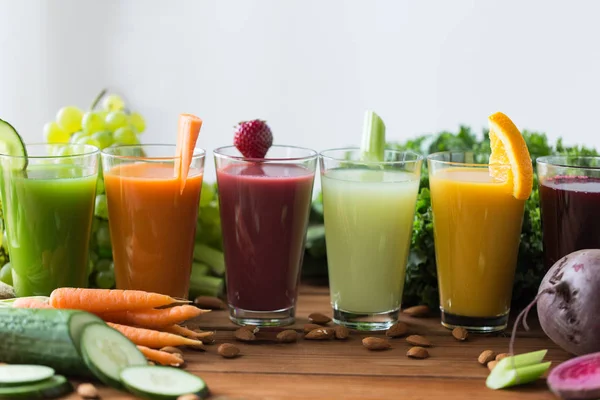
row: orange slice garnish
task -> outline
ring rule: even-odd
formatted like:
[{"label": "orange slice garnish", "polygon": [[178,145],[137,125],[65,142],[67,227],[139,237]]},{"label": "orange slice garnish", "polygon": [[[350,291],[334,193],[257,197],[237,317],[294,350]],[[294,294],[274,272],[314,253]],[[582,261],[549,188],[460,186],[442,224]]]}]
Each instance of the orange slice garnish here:
[{"label": "orange slice garnish", "polygon": [[520,200],[526,200],[531,194],[533,182],[533,168],[531,158],[526,144],[522,135],[511,119],[501,112],[497,112],[488,118],[490,130],[489,133],[490,138],[491,154],[489,160],[490,167],[489,168],[491,176],[509,186],[514,197]]}]

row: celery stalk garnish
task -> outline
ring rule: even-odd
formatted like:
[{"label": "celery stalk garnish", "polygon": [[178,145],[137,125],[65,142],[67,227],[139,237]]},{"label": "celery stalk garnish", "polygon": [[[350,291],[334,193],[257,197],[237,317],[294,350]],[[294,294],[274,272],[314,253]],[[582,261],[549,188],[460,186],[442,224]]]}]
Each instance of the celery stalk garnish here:
[{"label": "celery stalk garnish", "polygon": [[541,363],[548,350],[542,350],[540,351],[532,352],[504,358],[493,368],[486,381],[486,386],[491,389],[500,389],[532,382],[539,378],[549,369],[551,362]]},{"label": "celery stalk garnish", "polygon": [[384,161],[385,137],[385,125],[382,119],[373,111],[366,111],[364,119],[363,128],[361,150],[361,157],[363,161],[378,162]]}]

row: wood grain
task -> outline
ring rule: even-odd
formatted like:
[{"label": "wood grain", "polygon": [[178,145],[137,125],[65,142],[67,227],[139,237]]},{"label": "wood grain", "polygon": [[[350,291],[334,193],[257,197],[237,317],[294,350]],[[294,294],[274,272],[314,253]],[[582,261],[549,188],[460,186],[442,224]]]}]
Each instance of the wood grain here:
[{"label": "wood grain", "polygon": [[[228,320],[226,311],[216,311],[200,317],[190,325],[216,330],[216,345],[207,346],[207,352],[185,350],[186,370],[200,376],[206,380],[213,394],[211,398],[225,400],[252,399],[376,399],[397,398],[414,400],[423,399],[554,399],[542,379],[533,385],[511,390],[493,391],[484,387],[488,369],[477,363],[477,356],[484,350],[489,349],[498,352],[507,352],[509,339],[504,335],[471,335],[466,342],[457,342],[439,322],[439,317],[423,318],[400,317],[410,325],[410,332],[427,336],[435,345],[429,349],[431,357],[425,360],[407,359],[406,352],[410,347],[403,338],[391,339],[392,349],[380,352],[370,352],[362,346],[361,339],[372,334],[353,332],[348,340],[322,342],[301,340],[292,344],[280,344],[273,341],[278,329],[262,330],[258,335],[258,342],[249,344],[235,341],[233,331],[238,328]],[[301,331],[311,311],[331,315],[327,287],[303,287],[298,305],[297,322],[292,328]],[[525,352],[545,348],[549,350],[547,358],[556,365],[570,357],[547,339],[532,316],[532,331],[519,333],[516,343],[516,352]],[[219,343],[234,343],[240,347],[242,355],[235,359],[224,359],[215,352]],[[98,385],[103,399],[125,400],[136,398],[127,394]],[[65,399],[79,399],[76,394]]]}]

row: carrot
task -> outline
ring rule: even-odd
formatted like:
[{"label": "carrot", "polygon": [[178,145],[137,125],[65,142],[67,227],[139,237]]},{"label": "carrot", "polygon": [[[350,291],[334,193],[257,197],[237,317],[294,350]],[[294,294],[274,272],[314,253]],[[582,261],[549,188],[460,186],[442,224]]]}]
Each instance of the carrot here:
[{"label": "carrot", "polygon": [[189,114],[180,114],[178,122],[178,130],[176,150],[175,169],[175,176],[181,180],[180,187],[180,191],[183,192],[188,175],[196,144],[203,121],[199,117]]},{"label": "carrot", "polygon": [[108,325],[120,332],[135,344],[138,345],[156,349],[168,346],[181,346],[185,345],[201,349],[203,345],[201,341],[182,337],[174,334],[147,329],[127,326],[111,323],[109,321]]},{"label": "carrot", "polygon": [[99,313],[111,311],[127,311],[153,308],[182,302],[168,296],[160,294],[134,290],[85,289],[75,288],[58,288],[51,293],[50,300],[50,305],[55,308],[64,309],[76,309],[83,310],[94,313]]},{"label": "carrot", "polygon": [[187,320],[194,318],[211,310],[203,310],[191,305],[183,305],[174,307],[162,309],[149,309],[130,311],[117,311],[98,314],[103,320],[124,325],[136,326],[155,329],[180,323]]},{"label": "carrot", "polygon": [[171,325],[159,329],[163,331],[193,339],[200,339],[215,335],[214,332],[210,331],[200,332],[195,331],[179,325]]},{"label": "carrot", "polygon": [[173,366],[177,367],[183,364],[183,358],[178,354],[174,354],[163,351],[148,348],[148,347],[138,345],[137,347],[148,360],[155,362],[162,365],[166,365]]},{"label": "carrot", "polygon": [[13,308],[49,308],[47,309],[53,308],[52,306],[41,300],[29,297],[25,297],[23,298],[19,298],[15,300],[12,304]]}]

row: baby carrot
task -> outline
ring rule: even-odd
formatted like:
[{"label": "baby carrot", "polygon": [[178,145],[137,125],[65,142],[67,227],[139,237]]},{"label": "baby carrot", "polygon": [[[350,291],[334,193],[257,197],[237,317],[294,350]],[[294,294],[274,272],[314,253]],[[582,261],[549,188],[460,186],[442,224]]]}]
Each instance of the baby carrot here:
[{"label": "baby carrot", "polygon": [[184,305],[162,309],[149,309],[130,311],[117,311],[98,314],[103,320],[124,325],[136,326],[155,329],[180,323],[187,320],[194,318],[204,313],[209,312],[209,310],[203,310],[191,305]]},{"label": "baby carrot", "polygon": [[114,311],[124,311],[155,308],[179,302],[182,302],[168,296],[149,292],[133,290],[84,289],[78,288],[58,288],[51,293],[50,300],[50,305],[55,308],[64,309],[77,309],[95,313]]},{"label": "baby carrot", "polygon": [[162,365],[166,365],[173,366],[177,367],[183,364],[183,358],[178,354],[174,354],[163,351],[148,348],[148,347],[138,345],[137,347],[148,360],[155,362]]},{"label": "baby carrot", "polygon": [[142,328],[131,327],[112,323],[107,324],[120,332],[135,344],[138,345],[156,349],[168,346],[181,346],[185,345],[200,349],[203,348],[202,342],[198,340],[195,340],[179,336],[174,334]]},{"label": "baby carrot", "polygon": [[22,297],[24,298],[19,298],[14,301],[12,305],[13,308],[54,308],[45,302],[39,300],[39,299],[28,297]]},{"label": "baby carrot", "polygon": [[159,328],[163,331],[193,339],[200,339],[215,335],[214,332],[210,331],[202,332],[197,332],[182,326],[178,325],[171,325],[165,327]]}]

